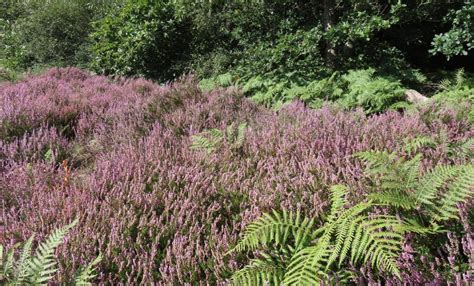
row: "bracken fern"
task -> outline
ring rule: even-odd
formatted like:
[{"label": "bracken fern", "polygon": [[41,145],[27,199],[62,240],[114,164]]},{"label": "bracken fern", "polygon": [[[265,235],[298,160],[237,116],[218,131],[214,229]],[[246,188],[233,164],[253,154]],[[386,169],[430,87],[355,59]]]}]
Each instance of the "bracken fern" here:
[{"label": "bracken fern", "polygon": [[376,192],[371,194],[370,198],[381,203],[408,210],[417,210],[418,214],[423,214],[427,221],[436,222],[457,218],[458,209],[456,205],[467,201],[474,193],[474,164],[454,165],[438,165],[422,174],[421,169],[421,164],[422,154],[417,154],[412,159],[407,159],[397,156],[397,154],[380,151],[370,151],[366,152],[361,152],[355,155],[367,163],[366,173],[377,180]]},{"label": "bracken fern", "polygon": [[254,285],[268,283],[278,285],[282,282],[286,285],[312,285],[330,280],[330,273],[334,273],[339,277],[347,277],[347,270],[343,267],[349,262],[354,265],[365,263],[371,263],[372,267],[399,277],[399,272],[396,262],[397,253],[400,251],[403,238],[403,229],[400,222],[395,216],[369,213],[374,205],[370,201],[357,204],[351,207],[345,207],[348,203],[345,197],[348,191],[346,187],[338,185],[331,188],[331,210],[323,225],[315,229],[313,219],[303,218],[299,213],[293,214],[285,211],[281,213],[265,214],[247,227],[242,238],[233,250],[238,251],[264,249],[259,258],[254,259],[249,265],[238,271],[232,276],[232,280],[235,285]]},{"label": "bracken fern", "polygon": [[[18,261],[14,262],[15,250],[17,245],[8,250],[4,258],[4,247],[0,245],[0,264],[1,270],[0,281],[6,285],[46,285],[50,282],[57,270],[57,263],[54,258],[54,253],[56,249],[63,241],[69,230],[77,224],[77,219],[70,224],[64,227],[56,229],[46,240],[37,247],[34,257],[31,253],[34,239],[34,234],[25,242],[20,254]],[[100,261],[101,257],[100,255],[82,270],[78,272],[75,281],[75,285],[90,285],[89,280],[95,277],[93,274],[94,266]]]},{"label": "bracken fern", "polygon": [[244,122],[237,125],[233,124],[227,126],[225,130],[223,131],[219,129],[210,129],[203,132],[199,135],[192,136],[192,140],[191,149],[204,150],[209,154],[215,151],[219,148],[225,143],[229,144],[230,149],[234,150],[242,147],[244,143],[245,139],[245,134],[247,127],[247,123]]}]

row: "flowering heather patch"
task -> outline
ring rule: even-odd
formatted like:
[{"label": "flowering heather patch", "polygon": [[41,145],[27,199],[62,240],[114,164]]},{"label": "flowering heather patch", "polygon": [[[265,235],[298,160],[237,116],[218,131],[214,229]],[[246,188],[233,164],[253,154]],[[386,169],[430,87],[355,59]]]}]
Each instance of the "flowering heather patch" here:
[{"label": "flowering heather patch", "polygon": [[[437,147],[424,151],[427,158],[425,165],[457,160],[449,156],[446,145],[472,137],[474,130],[470,124],[450,110],[441,110],[439,116],[433,118],[434,109],[406,115],[394,112],[367,117],[362,111],[344,112],[328,107],[313,111],[296,102],[275,113],[256,106],[244,98],[237,90],[225,89],[204,93],[190,77],[164,87],[141,79],[110,78],[90,75],[75,68],[50,70],[42,75],[25,79],[21,83],[0,85],[0,244],[11,245],[37,232],[40,240],[52,230],[79,216],[80,221],[58,253],[61,263],[57,281],[70,276],[76,268],[102,252],[103,256],[97,282],[112,283],[157,283],[165,285],[202,284],[225,284],[231,273],[246,263],[248,258],[226,253],[236,241],[243,227],[265,212],[275,209],[300,210],[309,216],[320,217],[327,206],[328,189],[332,184],[343,183],[350,187],[353,201],[363,195],[368,181],[362,163],[351,155],[356,152],[373,149],[401,150],[405,140],[422,135],[445,141]],[[192,136],[210,128],[224,129],[230,123],[248,122],[243,148],[237,150],[225,145],[211,154],[190,148]],[[404,265],[406,281],[437,281],[427,270],[415,269],[409,240],[400,261]],[[451,236],[448,255],[438,254],[436,258],[440,264],[452,262],[453,255],[472,251],[472,228],[466,219],[465,226],[467,233],[458,246]]]}]

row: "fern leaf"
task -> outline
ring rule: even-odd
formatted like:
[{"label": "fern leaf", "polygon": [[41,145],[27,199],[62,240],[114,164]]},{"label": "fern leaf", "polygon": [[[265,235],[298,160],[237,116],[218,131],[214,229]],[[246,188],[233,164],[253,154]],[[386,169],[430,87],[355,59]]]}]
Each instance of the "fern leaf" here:
[{"label": "fern leaf", "polygon": [[334,220],[339,211],[343,208],[347,201],[346,201],[345,197],[348,192],[348,190],[346,186],[342,185],[335,185],[330,188],[331,194],[331,209],[328,221]]},{"label": "fern leaf", "polygon": [[[396,162],[397,157],[394,153],[390,153],[385,151],[365,151],[363,152],[359,152],[354,154],[355,157],[360,159],[367,164],[366,172],[370,175],[385,175],[393,173],[393,167],[395,160]],[[390,176],[387,177],[390,178]]]},{"label": "fern leaf", "polygon": [[201,150],[205,150],[208,154],[212,153],[216,148],[215,144],[210,140],[209,139],[199,135],[194,135],[193,137],[192,135],[192,140],[191,149]]},{"label": "fern leaf", "polygon": [[100,253],[95,259],[84,268],[78,272],[74,279],[75,283],[75,285],[92,285],[89,281],[95,277],[94,273],[93,273],[95,270],[95,266],[102,260],[102,256]]},{"label": "fern leaf", "polygon": [[1,244],[0,247],[0,272],[1,270],[0,277],[0,281],[2,280],[6,280],[10,279],[13,273],[13,268],[14,264],[13,260],[14,256],[14,249],[15,249],[17,245],[14,246],[5,253],[4,252],[4,248]]},{"label": "fern leaf", "polygon": [[295,215],[284,211],[282,215],[274,210],[273,214],[265,214],[254,222],[247,226],[242,238],[232,251],[254,250],[261,246],[266,246],[271,243],[275,242],[279,245],[285,245],[290,234],[295,238],[295,245],[302,245],[303,242],[308,240],[315,220],[310,219],[300,219],[299,214]]},{"label": "fern leaf", "polygon": [[452,218],[457,218],[458,209],[457,204],[465,202],[469,198],[474,194],[474,165],[462,165],[452,168],[457,171],[456,176],[443,196],[439,204],[435,208],[438,213],[436,217],[439,220],[446,220]]},{"label": "fern leaf", "polygon": [[77,219],[70,224],[62,228],[56,230],[47,238],[45,242],[41,243],[36,251],[35,255],[32,259],[28,261],[28,266],[27,270],[29,278],[29,282],[35,285],[40,284],[44,284],[52,278],[54,273],[58,270],[54,267],[56,266],[56,262],[54,258],[54,252],[57,247],[62,243],[64,238],[67,234],[70,229],[76,224],[78,220]]},{"label": "fern leaf", "polygon": [[328,259],[326,271],[331,265],[339,256],[346,243],[351,243],[353,234],[348,232],[356,230],[351,228],[351,222],[358,222],[366,217],[364,216],[358,216],[367,210],[371,205],[366,203],[361,203],[346,210],[341,213],[337,220],[330,222],[331,226],[335,231],[336,238],[336,242],[332,249],[332,254]]},{"label": "fern leaf", "polygon": [[456,176],[457,172],[456,167],[443,165],[438,165],[432,170],[423,176],[419,183],[419,186],[416,191],[415,195],[418,203],[422,203],[426,205],[433,205],[439,188],[443,186],[446,182],[452,179]]},{"label": "fern leaf", "polygon": [[415,219],[405,219],[402,224],[399,225],[395,227],[396,230],[401,233],[411,232],[423,235],[428,234],[434,234],[439,233],[443,231],[438,225],[434,224],[430,225],[430,227],[426,227],[422,225]]},{"label": "fern leaf", "polygon": [[[396,261],[398,254],[401,249],[401,245],[403,241],[403,235],[397,231],[399,223],[395,217],[387,216],[385,217],[367,221],[365,221],[359,225],[358,233],[363,233],[359,241],[354,240],[352,244],[352,248],[357,250],[352,262],[357,263],[362,259],[365,263],[370,259],[373,268],[378,268],[383,267],[385,271],[400,277],[400,273]],[[392,230],[387,230],[391,228]]]},{"label": "fern leaf", "polygon": [[458,70],[455,75],[455,89],[461,89],[465,81],[465,73],[463,68],[462,68]]},{"label": "fern leaf", "polygon": [[249,265],[245,266],[244,268],[234,273],[231,278],[231,285],[241,285],[245,286],[264,285],[280,285],[283,279],[285,269],[278,260],[265,253],[261,253],[262,258],[252,260]]},{"label": "fern leaf", "polygon": [[292,259],[285,274],[284,281],[284,285],[317,285],[328,276],[323,272],[326,267],[326,263],[331,251],[327,240],[321,239],[316,245],[304,248],[297,252]]},{"label": "fern leaf", "polygon": [[428,147],[432,147],[436,146],[436,141],[432,138],[428,136],[419,136],[409,141],[405,141],[405,151],[409,154],[413,154],[418,152],[421,148]]},{"label": "fern leaf", "polygon": [[29,276],[28,269],[31,258],[32,242],[33,244],[34,235],[32,235],[25,243],[23,247],[21,252],[20,257],[15,267],[16,267],[16,275],[14,279],[15,283],[24,283],[28,277]]},{"label": "fern leaf", "polygon": [[405,180],[404,184],[403,189],[410,189],[414,187],[420,176],[420,170],[422,158],[422,154],[417,154],[411,159],[401,164],[401,168],[403,173],[402,175],[404,180]]},{"label": "fern leaf", "polygon": [[462,159],[472,158],[474,155],[474,138],[470,138],[466,140],[466,141],[455,144],[454,144],[449,148],[448,153],[452,156]]},{"label": "fern leaf", "polygon": [[415,198],[410,194],[405,191],[401,190],[389,190],[380,192],[376,193],[369,194],[369,199],[379,203],[389,205],[397,208],[401,208],[407,210],[413,209],[417,206],[417,202]]},{"label": "fern leaf", "polygon": [[244,123],[239,124],[237,130],[237,134],[236,143],[238,147],[243,146],[245,139],[245,135],[247,127],[247,123],[246,122],[242,122]]}]

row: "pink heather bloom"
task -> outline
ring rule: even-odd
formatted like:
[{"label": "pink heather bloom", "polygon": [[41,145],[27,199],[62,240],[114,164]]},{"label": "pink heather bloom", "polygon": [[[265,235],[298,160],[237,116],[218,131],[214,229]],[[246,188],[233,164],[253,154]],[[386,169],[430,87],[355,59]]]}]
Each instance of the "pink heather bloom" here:
[{"label": "pink heather bloom", "polygon": [[[71,277],[78,266],[90,261],[101,252],[103,256],[96,283],[114,284],[119,283],[174,285],[225,285],[230,273],[249,261],[236,254],[225,255],[244,227],[265,212],[275,209],[299,210],[309,216],[319,217],[327,208],[330,185],[345,183],[351,190],[350,197],[354,200],[364,196],[369,179],[364,175],[364,165],[352,156],[355,152],[369,150],[401,150],[404,139],[423,135],[437,138],[442,130],[450,143],[472,137],[474,130],[467,120],[457,118],[451,110],[432,110],[411,114],[402,114],[392,111],[368,117],[360,110],[347,112],[328,107],[313,111],[297,101],[276,112],[261,108],[248,100],[236,89],[220,89],[208,93],[202,92],[191,77],[163,86],[141,79],[110,78],[91,75],[76,68],[54,69],[41,75],[30,77],[18,83],[0,85],[0,243],[8,246],[28,238],[34,231],[39,239],[78,216],[81,220],[58,251],[60,272],[55,279],[62,281]],[[440,265],[452,263],[456,256],[474,250],[471,229],[456,245],[452,243],[448,257],[438,256],[438,264],[428,260],[423,269],[408,237],[399,261],[406,284],[437,283],[443,278],[438,272]],[[232,150],[226,145],[208,156],[202,152],[190,148],[191,136],[210,128],[224,129],[230,123],[248,122],[246,137],[242,150]],[[452,160],[443,148],[426,151],[425,167]],[[444,120],[426,121],[424,112],[444,112]],[[359,274],[367,281],[375,281],[372,269],[365,267]],[[457,273],[455,279],[468,279],[467,273]],[[391,285],[399,285],[397,280],[386,277]],[[463,219],[466,230],[470,227],[468,219]]]}]

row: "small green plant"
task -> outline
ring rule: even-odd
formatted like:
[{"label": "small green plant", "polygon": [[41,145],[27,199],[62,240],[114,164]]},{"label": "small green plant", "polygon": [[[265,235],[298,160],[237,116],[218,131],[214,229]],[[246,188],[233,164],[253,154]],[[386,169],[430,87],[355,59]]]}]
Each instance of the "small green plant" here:
[{"label": "small green plant", "polygon": [[[46,285],[50,282],[57,270],[57,263],[54,258],[54,253],[56,249],[63,241],[69,230],[77,224],[77,219],[70,224],[64,227],[57,229],[47,238],[45,242],[41,243],[37,248],[33,257],[32,253],[34,234],[25,242],[16,260],[15,250],[18,245],[16,245],[5,252],[4,246],[0,245],[0,282],[4,285]],[[102,260],[100,255],[85,267],[79,270],[74,280],[74,285],[90,285],[89,281],[95,277],[94,273],[94,267]]]},{"label": "small green plant", "polygon": [[348,203],[346,196],[349,190],[344,186],[338,185],[331,188],[331,209],[322,226],[316,229],[314,219],[303,218],[299,213],[277,212],[270,214],[265,214],[246,228],[242,238],[232,251],[248,251],[261,250],[260,257],[252,260],[250,264],[235,273],[232,277],[233,285],[260,285],[269,281],[273,285],[313,285],[334,279],[341,281],[347,280],[352,275],[346,266],[364,263],[370,263],[374,269],[383,270],[399,277],[399,270],[396,262],[397,254],[401,247],[404,229],[401,222],[395,216],[370,213],[374,204],[370,201],[357,204],[351,207],[347,207]]},{"label": "small green plant", "polygon": [[225,143],[230,145],[231,150],[236,150],[242,148],[245,141],[245,134],[247,127],[247,123],[244,122],[237,125],[234,124],[228,125],[225,131],[218,129],[210,129],[205,131],[199,135],[192,136],[192,140],[191,149],[204,150],[209,154],[215,151],[219,148]]}]

